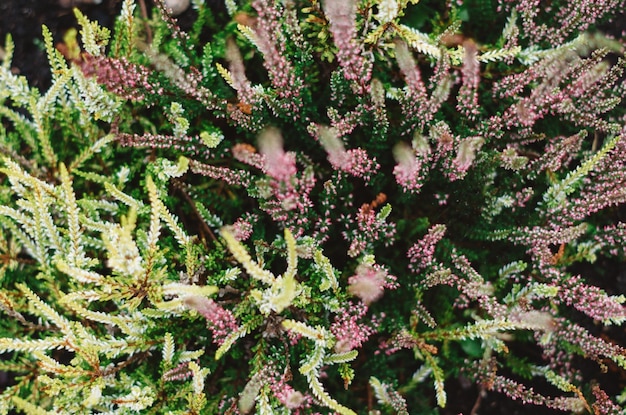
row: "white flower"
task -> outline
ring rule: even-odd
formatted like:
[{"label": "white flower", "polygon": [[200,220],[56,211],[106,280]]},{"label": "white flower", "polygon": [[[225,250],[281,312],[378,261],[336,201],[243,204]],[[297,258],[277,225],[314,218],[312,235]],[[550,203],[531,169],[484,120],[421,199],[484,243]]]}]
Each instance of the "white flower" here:
[{"label": "white flower", "polygon": [[376,17],[378,21],[382,24],[388,23],[392,21],[397,17],[398,11],[398,4],[396,0],[381,0],[378,6],[378,13]]},{"label": "white flower", "polygon": [[112,228],[110,232],[105,235],[105,244],[108,250],[109,258],[106,265],[123,275],[127,275],[136,276],[141,275],[144,271],[142,264],[142,259],[137,246],[132,236],[130,228],[117,226]]}]

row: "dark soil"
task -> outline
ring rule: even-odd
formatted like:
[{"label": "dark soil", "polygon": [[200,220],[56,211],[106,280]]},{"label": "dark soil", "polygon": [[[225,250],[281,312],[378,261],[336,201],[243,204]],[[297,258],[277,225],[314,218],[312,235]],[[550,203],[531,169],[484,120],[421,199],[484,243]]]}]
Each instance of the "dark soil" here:
[{"label": "dark soil", "polygon": [[[71,5],[73,0],[1,0],[0,5],[0,41],[3,47],[6,35],[10,33],[16,46],[12,63],[13,72],[26,76],[31,85],[43,90],[49,86],[51,77],[43,44],[42,35],[42,25],[48,26],[56,42],[61,41],[63,34],[70,28],[78,26]],[[90,20],[96,20],[104,26],[111,27],[121,5],[121,0],[103,0],[99,5],[86,4],[75,4]],[[62,7],[61,2],[67,3],[69,7]]]},{"label": "dark soil", "polygon": [[[96,20],[103,26],[112,27],[121,6],[122,0],[103,0],[98,4],[84,4],[78,0],[0,0],[0,45],[4,46],[4,38],[10,33],[16,46],[11,68],[14,72],[25,76],[30,84],[44,91],[49,87],[51,78],[42,38],[42,25],[46,25],[54,36],[55,42],[60,42],[64,33],[70,28],[78,26],[71,5],[78,7],[90,20]],[[561,412],[539,407],[523,405],[495,392],[480,392],[470,379],[448,380],[446,387],[448,395],[448,407],[440,412],[444,415],[468,414],[493,415],[522,415],[526,414],[541,415],[549,415]],[[620,263],[599,262],[595,264],[596,272],[590,267],[580,272],[611,294],[618,294],[626,292],[626,267]],[[591,363],[585,371],[588,378],[597,380],[610,395],[619,394],[626,385],[624,372],[610,367],[608,373],[600,373],[597,364]],[[626,344],[626,333],[622,327],[615,327],[600,334],[606,339],[623,345]],[[617,19],[605,25],[604,30],[617,36],[624,30],[625,20]],[[0,372],[0,389],[10,381],[5,374]],[[187,21],[193,18],[193,10],[184,13],[180,18]],[[536,385],[535,390],[542,392],[542,385]],[[606,270],[597,274],[598,268]],[[214,6],[216,1],[208,0]]]}]

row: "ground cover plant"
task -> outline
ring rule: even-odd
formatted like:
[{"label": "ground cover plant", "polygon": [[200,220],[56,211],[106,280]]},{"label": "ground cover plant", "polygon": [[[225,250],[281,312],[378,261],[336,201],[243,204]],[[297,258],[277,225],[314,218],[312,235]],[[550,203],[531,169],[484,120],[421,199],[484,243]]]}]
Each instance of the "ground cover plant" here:
[{"label": "ground cover plant", "polygon": [[[618,24],[624,0],[554,2],[543,8],[531,1],[309,0],[191,1],[191,23],[183,29],[165,3],[125,0],[112,30],[75,11],[77,26],[56,39],[45,26],[42,40],[52,73],[51,87],[41,92],[11,70],[12,38],[7,36],[0,74],[0,288],[0,370],[10,377],[0,396],[0,413],[309,414],[479,413],[483,397],[501,394],[531,410],[545,408],[553,413],[620,414],[626,401],[624,331],[626,312],[617,274],[625,261],[626,113],[620,99],[624,94],[624,34]],[[456,402],[453,398],[462,385],[473,393],[471,402]]]}]

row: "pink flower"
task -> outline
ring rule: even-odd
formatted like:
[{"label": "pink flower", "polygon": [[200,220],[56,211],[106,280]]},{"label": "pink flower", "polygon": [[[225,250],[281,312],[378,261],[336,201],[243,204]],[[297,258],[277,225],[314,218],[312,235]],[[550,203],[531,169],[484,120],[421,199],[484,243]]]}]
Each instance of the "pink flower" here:
[{"label": "pink flower", "polygon": [[348,291],[362,300],[364,304],[368,305],[380,299],[383,295],[385,288],[395,288],[394,282],[395,277],[389,275],[385,269],[377,265],[362,264],[357,267],[355,275],[349,278],[349,286]]},{"label": "pink flower", "polygon": [[213,342],[219,346],[222,345],[228,336],[233,332],[240,329],[232,312],[223,308],[211,299],[205,297],[194,295],[184,297],[184,303],[187,307],[196,311],[206,319],[210,330],[213,332]]},{"label": "pink flower", "polygon": [[151,72],[147,67],[141,66],[130,62],[123,57],[118,59],[114,58],[97,57],[85,55],[81,64],[81,70],[86,77],[95,76],[98,83],[103,85],[109,91],[125,99],[133,101],[140,101],[145,99],[145,94],[159,94],[163,92],[160,87],[155,88],[149,81],[149,76]]},{"label": "pink flower", "polygon": [[434,260],[434,254],[436,245],[443,237],[446,231],[445,225],[439,224],[431,227],[423,238],[412,246],[407,253],[410,261],[409,268],[415,273],[432,265]]},{"label": "pink flower", "polygon": [[459,145],[456,158],[455,158],[453,163],[458,170],[461,175],[467,171],[473,162],[476,156],[476,152],[480,149],[485,140],[481,137],[468,137],[462,141]]},{"label": "pink flower", "polygon": [[290,41],[296,41],[298,33],[284,33],[281,29],[281,16],[286,15],[288,20],[289,12],[272,0],[257,0],[252,3],[258,14],[253,29],[256,45],[264,56],[264,65],[267,70],[276,94],[281,98],[285,99],[285,109],[295,114],[299,111],[299,98],[303,85],[301,79],[297,77],[293,66],[286,49],[286,36],[290,37]]},{"label": "pink flower", "polygon": [[423,162],[428,160],[428,154],[424,155],[416,155],[413,149],[405,143],[401,142],[396,145],[393,150],[394,157],[397,163],[393,170],[396,181],[406,192],[418,192],[422,185],[426,174],[428,170],[428,165]]},{"label": "pink flower", "polygon": [[247,171],[239,169],[237,170],[226,167],[215,166],[198,162],[194,160],[190,160],[190,167],[193,172],[218,180],[222,180],[228,184],[238,186],[246,187],[250,185],[251,179],[250,175]]},{"label": "pink flower", "polygon": [[365,84],[368,83],[371,76],[371,63],[365,59],[362,43],[356,41],[356,18],[357,6],[355,0],[327,0],[323,2],[324,11],[330,23],[329,29],[333,36],[336,45],[338,49],[337,58],[342,69],[345,79],[358,82],[357,92],[366,92]]},{"label": "pink flower", "polygon": [[584,284],[580,276],[574,276],[565,278],[558,282],[559,294],[559,299],[568,305],[573,307],[589,316],[595,320],[609,324],[613,323],[620,324],[626,320],[626,309],[623,304],[623,298],[609,296],[604,291],[597,287]]},{"label": "pink flower", "polygon": [[[348,252],[348,256],[355,257],[372,249],[375,242],[381,242],[387,246],[392,244],[395,233],[395,226],[391,223],[387,223],[386,219],[391,211],[390,205],[384,205],[377,214],[375,208],[386,201],[386,195],[381,192],[373,202],[363,204],[359,209],[356,216],[356,220],[352,220],[347,223],[348,231],[344,232],[344,238],[351,243]],[[355,222],[357,227],[353,228]]]},{"label": "pink flower", "polygon": [[353,176],[362,178],[368,181],[371,175],[377,171],[380,167],[376,160],[369,158],[366,151],[360,148],[352,149],[346,151],[342,142],[337,133],[337,129],[325,127],[319,127],[318,132],[319,138],[322,145],[328,154],[328,161],[336,170],[345,172]]},{"label": "pink flower", "polygon": [[254,90],[250,82],[246,77],[244,63],[239,50],[234,40],[228,38],[226,44],[226,57],[229,62],[229,68],[232,82],[232,86],[237,92],[239,101],[244,104],[254,107],[259,104],[260,99],[258,95]]},{"label": "pink flower", "polygon": [[270,128],[261,133],[259,140],[259,146],[261,154],[265,157],[264,166],[266,173],[273,178],[279,181],[287,181],[296,174],[297,170],[295,162],[295,154],[284,152],[280,133],[276,129]]},{"label": "pink flower", "polygon": [[227,226],[229,232],[233,235],[235,239],[241,242],[249,239],[253,232],[253,223],[258,220],[258,215],[247,213],[240,217],[231,225]]},{"label": "pink flower", "polygon": [[477,46],[473,41],[469,40],[463,43],[465,53],[462,71],[462,77],[463,83],[459,91],[458,97],[457,110],[466,116],[471,120],[475,120],[479,114],[478,97],[477,91],[480,77],[480,67],[477,58]]},{"label": "pink flower", "polygon": [[335,351],[338,353],[346,352],[355,349],[360,348],[369,338],[375,331],[375,327],[369,326],[360,322],[365,316],[369,308],[362,303],[348,305],[348,307],[340,310],[330,328],[337,341],[335,345]]}]

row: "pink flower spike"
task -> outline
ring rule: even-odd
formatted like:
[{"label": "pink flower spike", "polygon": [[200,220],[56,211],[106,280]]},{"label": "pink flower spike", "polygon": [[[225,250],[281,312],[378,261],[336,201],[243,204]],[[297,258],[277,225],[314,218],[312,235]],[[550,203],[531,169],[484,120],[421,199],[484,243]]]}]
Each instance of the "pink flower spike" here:
[{"label": "pink flower spike", "polygon": [[465,172],[470,167],[474,160],[476,156],[476,152],[480,149],[484,142],[484,139],[481,137],[470,137],[463,140],[460,144],[458,150],[457,155],[454,161],[454,164],[460,172]]},{"label": "pink flower spike", "polygon": [[324,12],[330,23],[329,28],[338,50],[337,55],[337,59],[343,71],[344,76],[347,80],[354,81],[359,85],[354,90],[358,93],[366,93],[368,88],[366,86],[371,78],[371,63],[363,57],[365,54],[362,45],[357,39],[356,20],[357,8],[357,4],[355,0],[327,0],[323,2]]},{"label": "pink flower spike", "polygon": [[229,335],[233,332],[239,330],[235,317],[231,311],[225,309],[211,299],[196,295],[185,296],[183,302],[187,307],[196,311],[206,319],[209,328],[213,334],[213,340],[216,345],[221,346]]},{"label": "pink flower spike", "polygon": [[362,303],[356,304],[349,304],[346,308],[342,308],[337,314],[330,328],[337,341],[335,345],[335,352],[341,353],[360,348],[376,330],[376,323],[374,322],[374,327],[365,324],[361,322],[367,313],[368,307]]},{"label": "pink flower spike", "polygon": [[417,157],[413,149],[408,144],[401,142],[394,147],[393,152],[394,157],[397,163],[393,170],[396,181],[406,192],[418,192],[422,185],[424,177],[428,167],[424,165],[424,157]]},{"label": "pink flower spike", "polygon": [[348,291],[352,294],[358,297],[367,305],[378,300],[383,296],[386,274],[383,270],[379,270],[367,265],[363,264],[358,267],[354,276],[350,277]]},{"label": "pink flower spike", "polygon": [[383,295],[385,289],[396,290],[399,286],[396,276],[389,274],[386,268],[378,264],[373,263],[373,258],[369,257],[372,262],[368,261],[366,255],[366,261],[357,267],[355,275],[349,278],[349,286],[348,291],[362,300],[366,306],[380,299]]},{"label": "pink flower spike", "polygon": [[434,264],[434,258],[435,248],[437,244],[443,237],[445,235],[446,229],[445,225],[441,224],[436,224],[431,227],[423,238],[412,246],[407,253],[410,263],[409,268],[416,273]]},{"label": "pink flower spike", "polygon": [[370,159],[365,150],[360,148],[345,150],[343,143],[339,137],[335,128],[320,126],[318,130],[319,139],[322,145],[328,154],[328,160],[333,167],[337,170],[345,172],[355,177],[363,178],[367,183],[373,173],[375,173],[380,166],[375,159]]},{"label": "pink flower spike", "polygon": [[477,92],[480,76],[480,67],[477,58],[478,47],[473,41],[469,40],[462,45],[465,51],[462,72],[462,85],[459,91],[457,107],[457,110],[466,116],[471,120],[475,120],[479,114],[478,96]]},{"label": "pink flower spike", "polygon": [[270,128],[263,131],[259,138],[259,146],[261,154],[265,157],[265,170],[268,175],[279,181],[287,181],[296,174],[297,170],[295,162],[295,155],[292,153],[286,153],[283,149],[283,141],[279,131],[274,128]]}]

